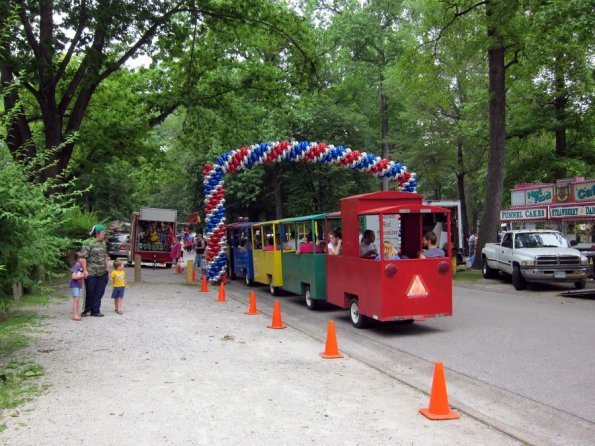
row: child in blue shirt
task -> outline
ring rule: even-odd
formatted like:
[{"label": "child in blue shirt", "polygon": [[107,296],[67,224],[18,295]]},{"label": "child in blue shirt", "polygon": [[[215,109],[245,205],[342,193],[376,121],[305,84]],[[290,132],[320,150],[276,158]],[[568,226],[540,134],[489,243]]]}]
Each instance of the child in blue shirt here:
[{"label": "child in blue shirt", "polygon": [[81,292],[83,284],[83,277],[84,279],[82,262],[83,256],[79,253],[75,253],[74,260],[71,270],[71,276],[70,285],[71,293],[73,300],[73,315],[72,320],[76,321],[80,321],[82,319],[79,315],[79,305]]}]

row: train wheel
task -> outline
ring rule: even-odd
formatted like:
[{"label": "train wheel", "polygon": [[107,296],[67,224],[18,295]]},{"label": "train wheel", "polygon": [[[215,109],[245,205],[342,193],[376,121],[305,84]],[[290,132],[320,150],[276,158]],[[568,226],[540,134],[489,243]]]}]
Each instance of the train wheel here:
[{"label": "train wheel", "polygon": [[277,296],[279,293],[279,288],[272,285],[272,281],[269,285],[270,290],[270,294],[274,296]]},{"label": "train wheel", "polygon": [[521,273],[520,266],[518,265],[514,265],[513,270],[512,277],[512,281],[513,285],[516,290],[523,290],[525,289],[527,284],[525,279],[522,275]]},{"label": "train wheel", "polygon": [[350,305],[350,318],[353,326],[357,328],[361,328],[365,327],[366,323],[366,317],[360,314],[359,309],[358,298],[352,298]]},{"label": "train wheel", "polygon": [[317,307],[317,301],[312,298],[311,291],[309,286],[306,286],[305,291],[305,301],[306,305],[309,310],[315,310]]},{"label": "train wheel", "polygon": [[247,271],[245,277],[245,282],[248,287],[252,286],[253,282],[249,277],[248,272]]}]

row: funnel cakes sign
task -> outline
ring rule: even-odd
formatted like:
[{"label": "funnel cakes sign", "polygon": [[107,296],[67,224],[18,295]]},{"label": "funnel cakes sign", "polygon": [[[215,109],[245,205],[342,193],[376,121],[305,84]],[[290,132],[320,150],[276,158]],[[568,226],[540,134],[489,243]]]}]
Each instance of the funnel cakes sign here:
[{"label": "funnel cakes sign", "polygon": [[538,207],[534,208],[509,209],[500,211],[500,221],[518,221],[541,220],[546,220],[548,215],[547,207]]}]

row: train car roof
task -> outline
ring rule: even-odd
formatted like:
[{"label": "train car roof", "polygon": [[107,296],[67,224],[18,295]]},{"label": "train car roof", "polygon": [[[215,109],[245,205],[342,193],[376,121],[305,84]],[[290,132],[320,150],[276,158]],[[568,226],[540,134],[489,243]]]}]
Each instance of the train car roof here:
[{"label": "train car roof", "polygon": [[260,226],[270,224],[278,224],[282,221],[278,219],[277,220],[273,220],[261,222],[255,222],[250,226]]},{"label": "train car roof", "polygon": [[341,200],[387,200],[400,199],[409,201],[414,200],[421,200],[423,197],[423,195],[415,193],[398,191],[379,191],[373,192],[360,194],[342,198]]},{"label": "train car roof", "polygon": [[359,212],[359,214],[372,214],[405,213],[450,213],[452,210],[436,206],[409,203],[396,206],[388,206],[371,209]]},{"label": "train car roof", "polygon": [[232,223],[224,226],[227,228],[247,228],[255,224],[255,222],[235,222],[237,223]]},{"label": "train car roof", "polygon": [[323,214],[314,214],[306,216],[287,218],[280,220],[281,223],[300,222],[304,221],[317,220],[322,220],[327,214],[325,213],[321,213]]}]

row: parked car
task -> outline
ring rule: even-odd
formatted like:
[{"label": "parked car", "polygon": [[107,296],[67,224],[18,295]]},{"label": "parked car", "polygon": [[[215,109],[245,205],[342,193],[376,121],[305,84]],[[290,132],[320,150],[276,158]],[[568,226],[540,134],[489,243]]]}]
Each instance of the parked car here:
[{"label": "parked car", "polygon": [[126,258],[128,262],[130,259],[130,234],[113,234],[108,237],[107,243],[108,253],[111,259],[114,260],[117,258]]}]

